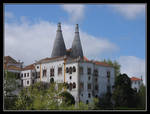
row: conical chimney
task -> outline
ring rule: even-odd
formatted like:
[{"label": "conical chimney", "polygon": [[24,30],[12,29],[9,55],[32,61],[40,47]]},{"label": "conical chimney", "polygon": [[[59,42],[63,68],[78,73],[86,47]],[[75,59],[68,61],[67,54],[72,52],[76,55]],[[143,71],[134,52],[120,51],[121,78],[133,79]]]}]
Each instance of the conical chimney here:
[{"label": "conical chimney", "polygon": [[76,24],[75,31],[75,36],[72,44],[72,48],[71,57],[76,58],[80,57],[83,58],[83,54],[82,47],[80,39],[79,30],[78,24]]},{"label": "conical chimney", "polygon": [[57,57],[66,55],[66,48],[63,37],[61,29],[61,23],[58,23],[58,26],[56,36],[54,43],[52,52],[51,57]]}]

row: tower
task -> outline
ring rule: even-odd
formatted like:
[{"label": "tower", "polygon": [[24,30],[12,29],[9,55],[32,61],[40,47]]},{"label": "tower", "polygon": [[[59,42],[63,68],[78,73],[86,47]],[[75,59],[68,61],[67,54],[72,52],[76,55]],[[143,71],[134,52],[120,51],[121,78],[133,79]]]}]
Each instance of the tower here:
[{"label": "tower", "polygon": [[81,43],[80,39],[79,30],[78,24],[76,24],[75,30],[75,34],[74,39],[72,44],[72,48],[71,57],[75,58],[79,57],[83,58],[83,52]]},{"label": "tower", "polygon": [[66,55],[66,48],[63,37],[61,29],[61,23],[58,23],[58,26],[56,36],[54,43],[52,52],[51,57],[55,57],[62,56]]}]

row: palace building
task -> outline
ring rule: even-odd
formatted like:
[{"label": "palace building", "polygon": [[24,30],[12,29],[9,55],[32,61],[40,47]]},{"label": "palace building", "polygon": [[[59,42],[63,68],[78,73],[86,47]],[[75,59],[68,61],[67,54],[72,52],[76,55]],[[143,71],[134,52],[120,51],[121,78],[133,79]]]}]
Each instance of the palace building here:
[{"label": "palace building", "polygon": [[84,54],[82,48],[82,44],[80,40],[79,29],[78,24],[76,24],[75,28],[75,32],[74,39],[72,43],[72,47],[70,49],[66,49],[65,43],[64,41],[60,23],[58,23],[57,31],[55,40],[53,46],[51,57],[48,57],[40,60],[32,64],[25,67],[20,70],[21,79],[21,83],[23,87],[26,87],[39,81],[49,83],[55,82],[58,83],[66,83],[67,87],[67,91],[71,93],[74,97],[76,102],[83,101],[81,102],[87,103],[91,102],[94,97],[99,97],[101,96],[108,91],[112,92],[113,88],[115,75],[114,72],[114,68],[110,65],[107,64],[103,62],[90,60],[84,56]]}]

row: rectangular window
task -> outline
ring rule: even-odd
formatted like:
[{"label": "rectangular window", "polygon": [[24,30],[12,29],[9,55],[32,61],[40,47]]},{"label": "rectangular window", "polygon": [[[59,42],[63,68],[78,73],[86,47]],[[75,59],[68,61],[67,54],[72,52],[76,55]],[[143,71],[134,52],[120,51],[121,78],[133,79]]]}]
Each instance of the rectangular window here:
[{"label": "rectangular window", "polygon": [[40,78],[40,72],[36,72],[36,77],[39,78]]},{"label": "rectangular window", "polygon": [[26,77],[26,73],[24,73],[24,77]]},{"label": "rectangular window", "polygon": [[89,92],[88,97],[91,98],[91,94]]},{"label": "rectangular window", "polygon": [[98,91],[98,85],[95,85],[95,90]]},{"label": "rectangular window", "polygon": [[92,74],[91,73],[91,68],[86,69],[88,70],[88,75]]},{"label": "rectangular window", "polygon": [[34,75],[34,71],[32,74],[33,78],[35,74]]},{"label": "rectangular window", "polygon": [[43,77],[46,77],[47,70],[45,68],[43,71]]},{"label": "rectangular window", "polygon": [[94,76],[98,76],[98,70],[96,68],[94,71]]},{"label": "rectangular window", "polygon": [[62,75],[62,67],[58,67],[58,75]]},{"label": "rectangular window", "polygon": [[107,78],[110,78],[110,71],[107,71]]},{"label": "rectangular window", "polygon": [[27,85],[29,85],[29,81],[27,81]]},{"label": "rectangular window", "polygon": [[50,71],[50,76],[54,76],[54,68],[51,68]]},{"label": "rectangular window", "polygon": [[79,73],[82,74],[83,74],[83,67],[79,67]]},{"label": "rectangular window", "polygon": [[91,89],[91,85],[92,84],[88,83],[88,89]]},{"label": "rectangular window", "polygon": [[82,81],[80,84],[80,89],[83,90],[84,90],[84,83]]},{"label": "rectangular window", "polygon": [[27,77],[29,77],[29,73],[27,73]]},{"label": "rectangular window", "polygon": [[21,73],[21,78],[23,78],[23,73]]}]

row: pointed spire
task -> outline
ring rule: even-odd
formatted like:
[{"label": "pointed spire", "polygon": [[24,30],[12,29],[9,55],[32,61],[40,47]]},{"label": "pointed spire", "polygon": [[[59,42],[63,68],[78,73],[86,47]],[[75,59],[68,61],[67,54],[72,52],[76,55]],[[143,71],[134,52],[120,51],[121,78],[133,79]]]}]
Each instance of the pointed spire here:
[{"label": "pointed spire", "polygon": [[82,47],[79,34],[79,29],[78,24],[76,24],[75,31],[75,36],[72,44],[72,48],[71,57],[75,58],[79,57],[83,58],[83,54]]},{"label": "pointed spire", "polygon": [[61,24],[59,21],[57,28],[56,38],[55,39],[52,52],[51,57],[55,57],[62,56],[66,55],[66,48],[63,37],[61,29]]}]

